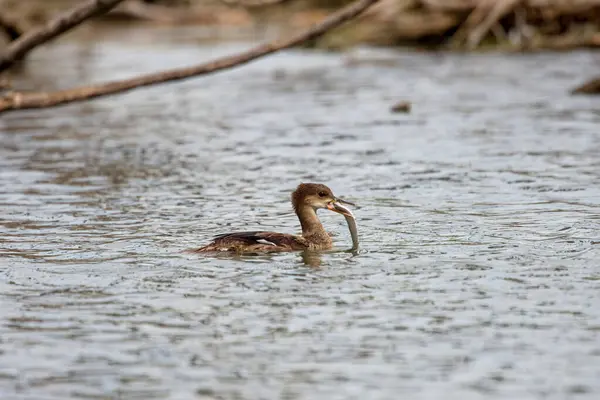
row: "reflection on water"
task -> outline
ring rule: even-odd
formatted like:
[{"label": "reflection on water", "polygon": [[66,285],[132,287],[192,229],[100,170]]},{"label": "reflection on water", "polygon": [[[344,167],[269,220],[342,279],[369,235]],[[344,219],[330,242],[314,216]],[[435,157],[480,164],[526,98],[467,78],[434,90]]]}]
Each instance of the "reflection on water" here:
[{"label": "reflection on water", "polygon": [[[585,52],[512,56],[423,54],[363,50],[351,55],[288,52],[229,73],[57,109],[5,114],[0,118],[0,294],[0,388],[4,398],[395,398],[404,394],[412,398],[596,398],[600,392],[600,318],[598,261],[600,238],[600,148],[598,100],[566,95],[568,89],[592,72],[594,54]],[[325,182],[342,197],[357,203],[361,252],[292,253],[237,257],[207,257],[182,251],[206,243],[213,235],[231,230],[260,229],[294,233],[299,229],[288,195],[300,181]],[[16,87],[63,87],[196,62],[243,46],[161,41],[147,42],[134,35],[126,41],[119,37],[90,47],[74,38],[34,53]],[[351,247],[344,219],[335,213],[319,213],[340,251]],[[412,114],[392,114],[387,110],[400,98],[413,102]]]}]

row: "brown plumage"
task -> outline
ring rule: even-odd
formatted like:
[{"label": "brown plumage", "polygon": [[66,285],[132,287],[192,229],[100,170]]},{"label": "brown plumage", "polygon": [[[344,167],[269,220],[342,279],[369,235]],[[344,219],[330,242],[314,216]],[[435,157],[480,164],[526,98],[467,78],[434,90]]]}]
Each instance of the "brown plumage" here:
[{"label": "brown plumage", "polygon": [[350,210],[343,206],[342,203],[353,205],[353,204],[337,198],[326,185],[313,183],[301,183],[292,194],[291,199],[294,210],[300,222],[302,230],[302,236],[272,232],[258,231],[229,233],[216,236],[210,244],[192,251],[194,252],[235,252],[239,253],[250,252],[269,252],[303,250],[307,249],[314,250],[324,250],[332,248],[332,239],[324,228],[317,216],[316,211],[320,209],[327,209],[348,216],[352,216]]}]

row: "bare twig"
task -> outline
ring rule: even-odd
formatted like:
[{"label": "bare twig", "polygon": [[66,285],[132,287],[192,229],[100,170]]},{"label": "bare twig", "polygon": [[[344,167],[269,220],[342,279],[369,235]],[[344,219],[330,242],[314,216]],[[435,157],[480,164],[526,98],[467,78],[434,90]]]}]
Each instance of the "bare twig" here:
[{"label": "bare twig", "polygon": [[87,19],[94,16],[107,12],[123,0],[89,0],[61,14],[57,17],[51,20],[43,26],[21,35],[17,40],[14,40],[0,56],[0,71],[7,69],[16,61],[23,58],[26,54],[34,48],[42,44],[71,29]]},{"label": "bare twig", "polygon": [[498,21],[491,26],[490,30],[491,32],[494,36],[497,42],[500,43],[505,42],[507,39],[507,35],[502,26]]},{"label": "bare twig", "polygon": [[460,44],[465,43],[469,49],[473,49],[477,47],[481,41],[491,28],[495,24],[505,15],[511,11],[521,0],[481,0],[475,5],[473,9],[454,35],[454,40],[455,44]]},{"label": "bare twig", "polygon": [[470,31],[476,26],[481,23],[493,5],[493,0],[481,0],[472,6],[467,17],[458,27],[452,38],[452,40],[455,46],[462,46],[466,42]]},{"label": "bare twig", "polygon": [[[532,39],[535,34],[535,28],[527,24],[527,13],[523,6],[517,6],[514,11],[514,26],[509,35],[513,38],[512,42],[516,44],[519,50],[524,50],[532,47]],[[552,42],[556,42],[556,38],[553,38]]]},{"label": "bare twig", "polygon": [[53,92],[25,93],[12,93],[0,99],[0,112],[8,110],[42,108],[125,92],[136,88],[185,79],[219,71],[242,65],[259,58],[316,38],[360,14],[370,6],[380,0],[358,0],[353,3],[334,13],[320,23],[307,30],[286,39],[282,39],[261,45],[241,53],[198,65],[190,67],[149,74],[129,79]]},{"label": "bare twig", "polygon": [[491,9],[479,24],[472,29],[467,41],[468,47],[472,49],[477,47],[485,35],[489,32],[490,28],[504,16],[517,6],[520,0],[502,0],[494,2],[494,3]]}]

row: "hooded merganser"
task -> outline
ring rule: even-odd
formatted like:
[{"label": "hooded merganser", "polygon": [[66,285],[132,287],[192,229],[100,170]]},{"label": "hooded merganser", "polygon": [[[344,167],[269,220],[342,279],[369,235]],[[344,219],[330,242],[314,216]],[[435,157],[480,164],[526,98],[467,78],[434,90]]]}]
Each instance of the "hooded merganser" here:
[{"label": "hooded merganser", "polygon": [[316,213],[317,209],[327,209],[343,215],[347,218],[355,219],[350,210],[342,204],[353,205],[355,204],[337,198],[326,185],[313,183],[301,183],[291,195],[292,205],[301,225],[302,235],[295,235],[263,231],[237,232],[218,235],[206,246],[191,251],[196,252],[234,252],[238,253],[253,252],[266,252],[304,250],[326,250],[332,248],[332,240],[330,236],[325,230]]}]

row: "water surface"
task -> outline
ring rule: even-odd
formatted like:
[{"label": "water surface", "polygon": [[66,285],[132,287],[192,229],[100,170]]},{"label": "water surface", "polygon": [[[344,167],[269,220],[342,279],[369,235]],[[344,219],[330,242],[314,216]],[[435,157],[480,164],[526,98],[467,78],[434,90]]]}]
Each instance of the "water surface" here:
[{"label": "water surface", "polygon": [[[526,55],[458,55],[363,49],[343,54],[295,50],[283,53],[231,72],[61,108],[3,114],[0,119],[0,389],[2,399],[181,399],[185,398],[258,399],[572,399],[600,397],[600,104],[597,99],[567,95],[569,89],[595,73],[599,55],[587,52]],[[28,89],[67,87],[186,65],[248,47],[248,43],[209,43],[185,30],[150,34],[145,30],[104,37],[94,45],[75,36],[34,52],[15,84]],[[289,203],[289,193],[301,181],[326,182],[339,196],[355,202],[362,248],[358,256],[340,251],[306,256],[296,253],[251,257],[206,257],[181,252],[206,243],[212,235],[232,230],[261,229],[296,233],[299,227]],[[320,213],[339,250],[351,244],[341,215]],[[411,114],[391,114],[389,108],[400,99],[413,102]]]}]

